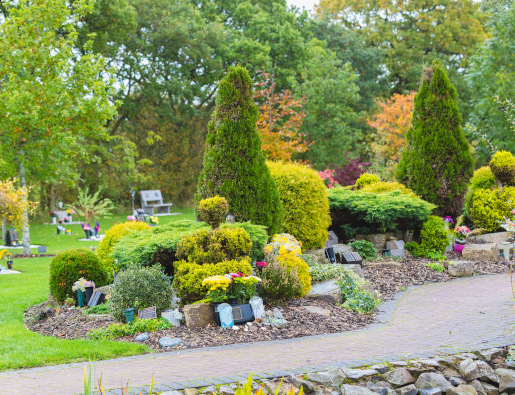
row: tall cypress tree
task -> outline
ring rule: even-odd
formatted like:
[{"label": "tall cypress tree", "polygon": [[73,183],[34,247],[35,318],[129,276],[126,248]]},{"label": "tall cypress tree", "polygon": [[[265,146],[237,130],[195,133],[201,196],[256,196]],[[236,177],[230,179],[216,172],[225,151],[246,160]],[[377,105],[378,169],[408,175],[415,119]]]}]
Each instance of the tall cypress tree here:
[{"label": "tall cypress tree", "polygon": [[218,195],[225,197],[229,204],[229,212],[235,216],[237,221],[249,221],[253,223],[267,226],[270,234],[279,233],[283,217],[283,209],[278,190],[265,162],[265,157],[261,150],[261,140],[256,128],[256,122],[258,118],[258,110],[253,101],[253,83],[246,69],[240,66],[230,68],[226,77],[220,82],[215,109],[208,127],[207,144],[204,156],[204,167],[200,175],[195,199],[197,205],[200,200]]},{"label": "tall cypress tree", "polygon": [[445,70],[438,61],[434,61],[431,67],[424,68],[419,93],[415,96],[412,124],[406,135],[407,145],[402,155],[397,174],[398,179],[425,200],[438,206],[438,213],[442,215],[460,215],[462,210],[465,195],[468,183],[473,174],[473,167],[474,161],[471,154],[461,126],[462,120],[457,101],[458,95],[455,88],[451,83]]}]

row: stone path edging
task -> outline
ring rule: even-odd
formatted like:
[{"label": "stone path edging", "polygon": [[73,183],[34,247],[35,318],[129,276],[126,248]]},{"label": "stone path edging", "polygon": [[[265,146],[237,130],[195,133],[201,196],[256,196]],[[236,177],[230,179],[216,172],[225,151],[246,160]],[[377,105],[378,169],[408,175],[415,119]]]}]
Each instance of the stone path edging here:
[{"label": "stone path edging", "polygon": [[[190,388],[234,382],[247,378],[250,372],[261,372],[253,375],[261,379],[322,370],[332,367],[355,367],[403,359],[410,359],[498,347],[514,343],[512,335],[507,331],[515,322],[515,318],[511,312],[514,303],[508,274],[476,277],[412,288],[380,306],[379,323],[357,331],[265,342],[249,343],[129,357],[92,363],[98,376],[102,371],[104,387],[113,388],[130,378],[130,382],[136,386],[149,383],[153,373],[158,390]],[[12,394],[78,394],[83,388],[84,363],[70,364],[0,373],[0,388],[7,388]],[[145,393],[145,386],[137,389]]]}]

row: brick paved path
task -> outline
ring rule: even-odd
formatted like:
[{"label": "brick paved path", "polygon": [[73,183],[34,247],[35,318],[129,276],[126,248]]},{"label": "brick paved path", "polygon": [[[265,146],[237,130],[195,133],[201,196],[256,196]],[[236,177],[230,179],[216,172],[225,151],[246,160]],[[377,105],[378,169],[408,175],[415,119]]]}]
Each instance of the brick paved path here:
[{"label": "brick paved path", "polygon": [[[366,330],[288,340],[245,344],[131,357],[93,363],[97,374],[103,373],[103,383],[106,388],[115,388],[129,379],[133,387],[149,384],[153,373],[155,382],[177,388],[190,387],[238,380],[252,372],[260,372],[263,377],[284,374],[279,370],[300,371],[319,370],[332,364],[356,366],[369,362],[433,355],[514,343],[510,330],[515,321],[512,311],[514,304],[509,275],[476,277],[425,286],[413,289],[397,300],[381,306],[383,324],[376,324]],[[0,394],[77,394],[83,390],[83,363],[71,364],[0,373]],[[171,388],[158,386],[162,390]]]}]

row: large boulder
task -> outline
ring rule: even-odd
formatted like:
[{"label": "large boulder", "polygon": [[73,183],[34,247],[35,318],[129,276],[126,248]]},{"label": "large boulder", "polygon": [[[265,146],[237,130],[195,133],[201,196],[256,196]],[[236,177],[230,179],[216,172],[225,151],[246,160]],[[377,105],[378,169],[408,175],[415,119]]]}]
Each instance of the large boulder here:
[{"label": "large boulder", "polygon": [[496,369],[496,374],[500,375],[499,389],[499,393],[515,394],[515,371],[508,369]]},{"label": "large boulder", "polygon": [[393,233],[386,233],[382,234],[376,234],[364,235],[360,234],[356,235],[355,239],[358,240],[366,240],[373,244],[373,245],[376,249],[381,250],[385,248],[386,244],[387,241],[389,237],[393,236]]},{"label": "large boulder", "polygon": [[413,377],[406,368],[399,368],[390,371],[383,374],[383,379],[390,384],[396,388],[404,386],[415,382]]},{"label": "large boulder", "polygon": [[342,303],[341,290],[335,279],[331,279],[323,282],[317,283],[312,285],[310,292],[305,296],[312,299],[322,300],[329,303],[338,305]]},{"label": "large boulder", "polygon": [[469,238],[473,241],[471,242],[477,241],[500,244],[503,242],[507,241],[507,240],[509,236],[508,232],[497,232],[495,233],[490,233],[473,237]]},{"label": "large boulder", "polygon": [[470,381],[477,379],[484,381],[489,380],[495,382],[499,382],[499,377],[494,371],[486,362],[480,361],[475,361],[470,358],[467,358],[459,364],[459,370],[465,380]]},{"label": "large boulder", "polygon": [[464,260],[481,261],[497,261],[498,257],[500,256],[500,252],[497,243],[488,243],[486,244],[474,244],[466,245],[462,252],[462,256]]},{"label": "large boulder", "polygon": [[437,373],[422,373],[418,378],[415,384],[416,387],[420,389],[421,388],[427,389],[432,388],[439,388],[443,392],[447,391],[448,388],[452,387],[451,383],[445,379],[444,375]]},{"label": "large boulder", "polygon": [[306,254],[310,255],[315,256],[319,264],[327,264],[330,262],[329,261],[326,257],[325,253],[325,249],[314,249],[312,250],[306,250],[305,253]]},{"label": "large boulder", "polygon": [[211,304],[199,303],[185,306],[183,310],[184,315],[186,323],[187,329],[193,329],[206,326],[212,324],[216,324],[214,312],[213,308]]},{"label": "large boulder", "polygon": [[469,261],[462,260],[458,261],[453,261],[449,262],[448,268],[448,272],[451,276],[458,277],[469,277],[473,275],[474,265],[474,261]]},{"label": "large boulder", "polygon": [[307,378],[309,381],[328,387],[338,387],[346,380],[346,375],[341,371],[337,369],[333,369],[335,370],[330,370],[325,372],[315,373],[308,373]]},{"label": "large boulder", "polygon": [[490,361],[498,357],[503,356],[505,355],[506,351],[500,348],[495,348],[491,349],[483,350],[477,352],[478,355],[485,359],[485,361]]}]

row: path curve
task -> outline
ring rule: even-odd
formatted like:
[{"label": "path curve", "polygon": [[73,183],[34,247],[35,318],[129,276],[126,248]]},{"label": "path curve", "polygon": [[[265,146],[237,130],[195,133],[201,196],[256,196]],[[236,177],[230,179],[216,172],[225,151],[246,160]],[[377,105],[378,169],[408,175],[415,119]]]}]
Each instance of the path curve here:
[{"label": "path curve", "polygon": [[[149,384],[153,373],[155,383],[177,388],[190,387],[240,380],[251,372],[261,372],[263,377],[303,371],[320,370],[327,366],[357,366],[374,362],[435,355],[443,353],[485,348],[515,343],[511,330],[515,321],[515,316],[512,312],[514,303],[509,274],[474,277],[419,287],[407,292],[398,299],[381,305],[380,323],[363,330],[285,340],[252,343],[129,357],[92,363],[98,376],[102,372],[104,388],[115,388],[128,379],[133,387]],[[55,394],[77,394],[83,390],[84,363],[70,364],[0,373],[0,393],[32,395]],[[161,391],[171,387],[158,386]]]}]

